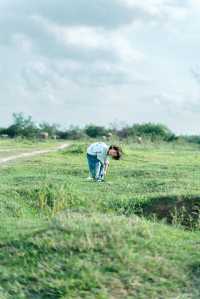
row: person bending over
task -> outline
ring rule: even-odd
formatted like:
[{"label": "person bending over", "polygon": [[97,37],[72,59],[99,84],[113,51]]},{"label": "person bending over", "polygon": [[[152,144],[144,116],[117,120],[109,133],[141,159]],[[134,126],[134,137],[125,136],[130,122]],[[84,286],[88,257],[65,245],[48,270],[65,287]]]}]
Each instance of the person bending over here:
[{"label": "person bending over", "polygon": [[102,142],[98,142],[90,145],[87,150],[87,157],[90,175],[88,179],[89,180],[94,180],[99,182],[104,181],[109,165],[109,161],[108,158],[111,157],[116,160],[118,160],[121,158],[121,154],[122,154],[121,150],[118,146],[114,145],[109,146]]}]

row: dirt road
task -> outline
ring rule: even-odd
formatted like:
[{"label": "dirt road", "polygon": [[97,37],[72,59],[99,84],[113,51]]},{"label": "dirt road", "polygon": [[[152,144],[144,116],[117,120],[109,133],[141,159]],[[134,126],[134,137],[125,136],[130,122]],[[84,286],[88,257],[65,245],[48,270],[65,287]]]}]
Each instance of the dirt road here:
[{"label": "dirt road", "polygon": [[13,155],[9,157],[3,158],[0,159],[0,165],[22,158],[32,157],[49,153],[58,151],[66,148],[71,144],[63,144],[58,147],[52,149],[42,150],[36,150],[31,152],[18,154],[19,155]]}]

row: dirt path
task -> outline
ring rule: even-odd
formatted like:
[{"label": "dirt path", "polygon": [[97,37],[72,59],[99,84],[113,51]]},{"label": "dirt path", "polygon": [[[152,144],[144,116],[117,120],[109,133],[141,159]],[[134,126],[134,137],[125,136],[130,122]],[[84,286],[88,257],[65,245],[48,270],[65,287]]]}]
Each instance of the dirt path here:
[{"label": "dirt path", "polygon": [[66,148],[71,144],[63,144],[58,147],[52,149],[42,150],[36,150],[31,152],[18,154],[19,155],[14,155],[9,157],[3,158],[0,159],[0,165],[16,160],[20,158],[32,157],[49,153],[54,152],[65,149]]}]

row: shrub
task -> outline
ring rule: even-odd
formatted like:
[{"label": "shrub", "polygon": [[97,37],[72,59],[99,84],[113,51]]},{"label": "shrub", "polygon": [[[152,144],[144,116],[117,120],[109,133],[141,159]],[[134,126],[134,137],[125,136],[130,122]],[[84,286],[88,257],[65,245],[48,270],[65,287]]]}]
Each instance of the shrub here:
[{"label": "shrub", "polygon": [[187,142],[191,143],[200,144],[200,136],[196,135],[192,135],[190,136],[181,136],[181,140],[182,139]]},{"label": "shrub", "polygon": [[176,136],[165,126],[161,124],[145,123],[147,124],[135,124],[132,126],[127,126],[118,131],[117,133],[119,137],[124,138],[132,137],[135,138],[136,136],[140,136],[145,138],[147,137],[149,138],[150,137],[152,141],[159,139],[166,141],[172,141],[176,139]]},{"label": "shrub", "polygon": [[107,135],[108,132],[107,129],[101,126],[91,125],[90,125],[85,128],[85,132],[89,137],[94,138],[101,137]]}]

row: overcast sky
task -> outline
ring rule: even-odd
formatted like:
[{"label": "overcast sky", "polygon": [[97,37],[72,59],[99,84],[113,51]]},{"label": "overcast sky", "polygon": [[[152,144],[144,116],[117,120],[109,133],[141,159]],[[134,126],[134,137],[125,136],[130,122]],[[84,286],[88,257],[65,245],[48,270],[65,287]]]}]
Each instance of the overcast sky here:
[{"label": "overcast sky", "polygon": [[12,112],[23,112],[27,115],[32,115],[34,120],[38,122],[44,120],[67,126],[71,124],[82,125],[88,123],[107,124],[115,122],[126,123],[149,122],[162,122],[178,133],[200,133],[200,0],[42,0],[0,0],[0,126],[10,124]]}]

